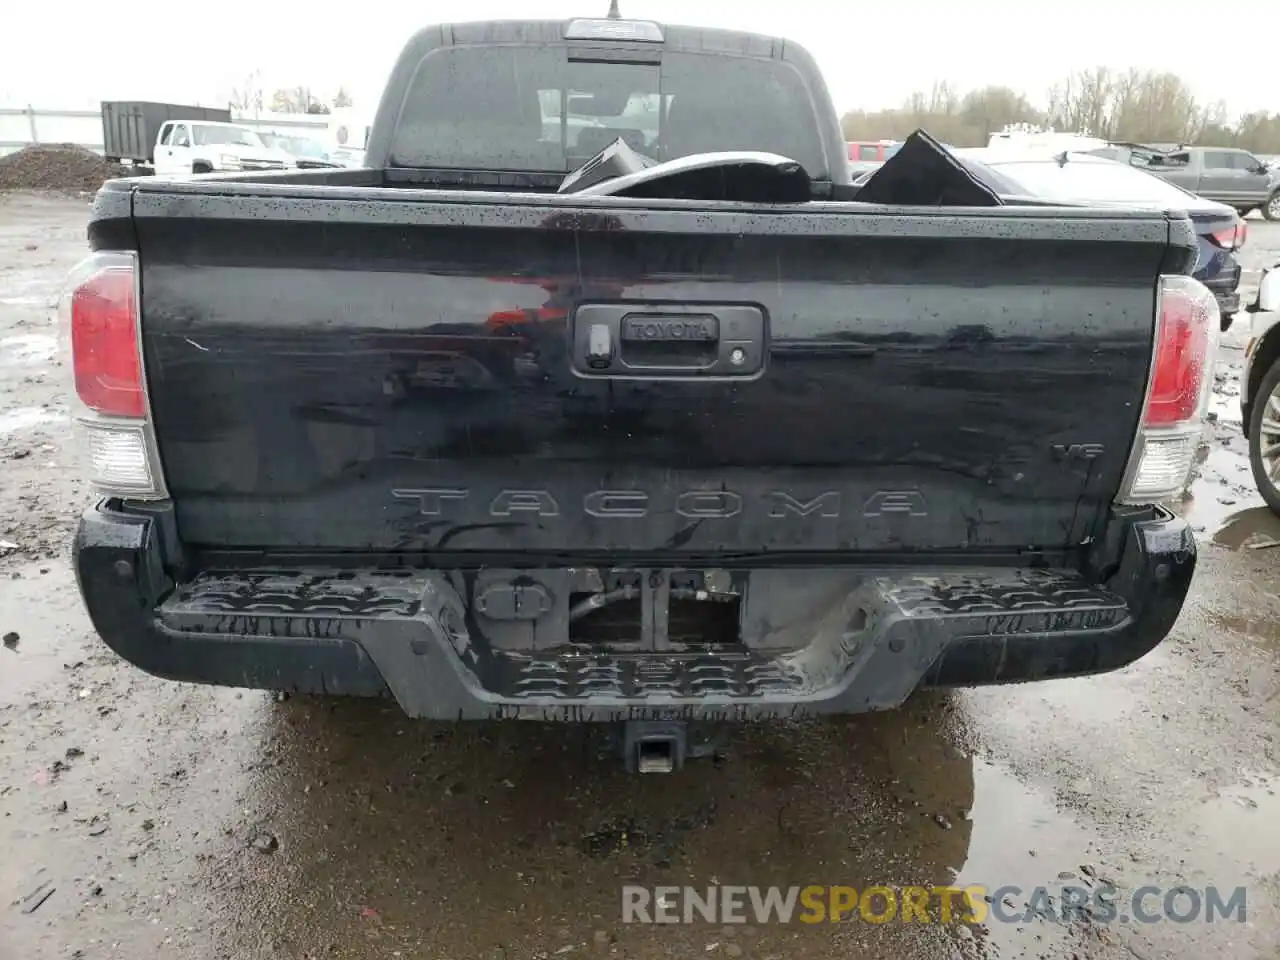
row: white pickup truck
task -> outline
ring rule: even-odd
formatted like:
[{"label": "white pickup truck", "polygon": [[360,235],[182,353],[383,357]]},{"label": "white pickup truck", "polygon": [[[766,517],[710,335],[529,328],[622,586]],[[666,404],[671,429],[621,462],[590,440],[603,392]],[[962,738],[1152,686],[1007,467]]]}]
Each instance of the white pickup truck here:
[{"label": "white pickup truck", "polygon": [[155,173],[160,176],[219,172],[283,170],[296,168],[294,157],[282,150],[268,146],[251,127],[232,123],[197,121],[169,121],[160,128],[154,153]]}]

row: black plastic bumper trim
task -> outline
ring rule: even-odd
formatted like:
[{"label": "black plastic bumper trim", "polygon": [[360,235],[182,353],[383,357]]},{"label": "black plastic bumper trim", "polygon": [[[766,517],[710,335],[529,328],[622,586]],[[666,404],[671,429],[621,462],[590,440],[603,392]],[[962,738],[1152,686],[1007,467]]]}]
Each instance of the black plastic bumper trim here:
[{"label": "black plastic bumper trim", "polygon": [[98,505],[84,512],[75,538],[74,565],[79,588],[95,630],[115,653],[146,672],[167,679],[224,686],[303,693],[387,697],[391,694],[375,665],[356,641],[337,638],[309,638],[304,642],[268,638],[174,637],[159,629],[152,612],[168,585],[157,574],[160,550],[153,518],[109,511]]},{"label": "black plastic bumper trim", "polygon": [[74,566],[94,627],[113,650],[140,669],[171,679],[238,687],[363,696],[393,696],[410,716],[450,719],[521,717],[555,720],[661,719],[745,719],[768,715],[857,712],[894,707],[918,687],[993,684],[1085,675],[1117,669],[1145,655],[1169,633],[1187,595],[1196,561],[1196,544],[1186,523],[1160,510],[1154,519],[1122,520],[1120,561],[1105,584],[1090,585],[1068,571],[995,571],[990,580],[951,570],[869,575],[849,604],[870,613],[865,626],[836,625],[799,652],[776,656],[705,657],[676,663],[656,657],[639,664],[618,659],[485,653],[468,640],[463,604],[444,575],[429,571],[240,570],[203,573],[176,587],[165,580],[154,520],[99,506],[86,511],[77,534]]}]

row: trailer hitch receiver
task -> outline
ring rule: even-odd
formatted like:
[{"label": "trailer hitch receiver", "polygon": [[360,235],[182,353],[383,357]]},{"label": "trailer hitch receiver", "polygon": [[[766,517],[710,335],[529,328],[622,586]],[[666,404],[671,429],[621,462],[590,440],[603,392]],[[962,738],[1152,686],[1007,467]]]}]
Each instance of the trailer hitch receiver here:
[{"label": "trailer hitch receiver", "polygon": [[623,728],[622,745],[627,771],[633,773],[672,773],[682,768],[688,752],[686,724],[681,722],[653,721],[626,721]]}]

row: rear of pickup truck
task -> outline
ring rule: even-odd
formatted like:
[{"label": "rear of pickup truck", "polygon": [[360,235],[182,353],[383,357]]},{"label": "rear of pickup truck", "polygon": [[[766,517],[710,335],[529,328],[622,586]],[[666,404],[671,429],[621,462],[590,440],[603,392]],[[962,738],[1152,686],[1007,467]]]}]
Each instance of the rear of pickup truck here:
[{"label": "rear of pickup truck", "polygon": [[81,591],[97,631],[126,660],[161,677],[242,687],[393,697],[410,716],[449,719],[516,717],[565,720],[724,719],[891,708],[921,687],[1023,681],[1108,671],[1141,657],[1168,633],[1184,602],[1196,558],[1189,527],[1158,504],[1186,481],[1205,412],[1218,319],[1211,294],[1187,276],[1196,252],[1186,215],[1041,207],[899,208],[854,202],[759,204],[428,188],[407,182],[404,169],[321,174],[111,182],[94,201],[90,258],[75,274],[66,303],[88,471],[102,498],[83,515],[74,554]]},{"label": "rear of pickup truck", "polygon": [[168,678],[283,690],[392,695],[411,716],[710,716],[893,707],[920,685],[984,683],[1098,672],[1130,663],[1162,639],[1180,610],[1195,560],[1189,528],[1155,504],[1184,480],[1197,439],[1216,319],[1210,296],[1183,275],[1193,242],[1189,222],[1159,215],[1032,209],[901,211],[818,203],[794,211],[620,200],[156,181],[116,184],[99,194],[90,238],[99,252],[80,270],[70,302],[75,370],[91,474],[105,498],[86,513],[75,548],[80,585],[97,630],[127,661]]}]

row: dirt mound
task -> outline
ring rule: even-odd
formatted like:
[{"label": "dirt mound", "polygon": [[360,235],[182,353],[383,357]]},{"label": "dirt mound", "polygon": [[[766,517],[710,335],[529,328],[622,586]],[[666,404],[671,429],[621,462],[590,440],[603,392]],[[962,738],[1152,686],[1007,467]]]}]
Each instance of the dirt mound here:
[{"label": "dirt mound", "polygon": [[105,180],[126,174],[123,168],[80,146],[73,144],[40,144],[28,146],[14,153],[0,157],[0,190],[96,191]]}]

